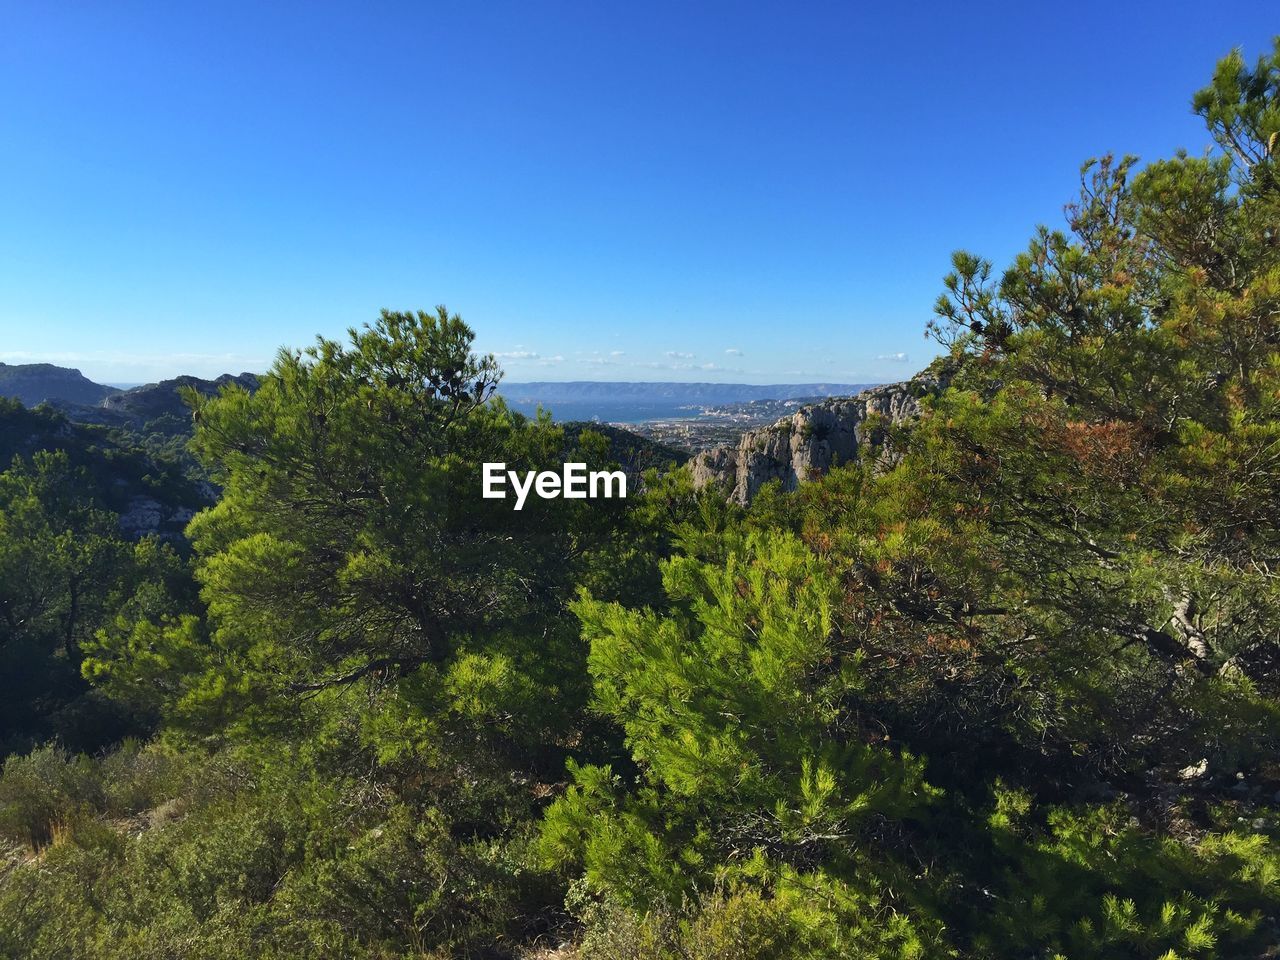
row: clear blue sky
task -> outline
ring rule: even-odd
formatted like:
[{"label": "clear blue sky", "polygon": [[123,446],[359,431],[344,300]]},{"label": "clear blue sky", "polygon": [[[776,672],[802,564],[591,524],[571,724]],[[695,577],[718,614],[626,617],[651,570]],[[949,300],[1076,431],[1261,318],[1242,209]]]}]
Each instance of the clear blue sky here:
[{"label": "clear blue sky", "polygon": [[480,347],[503,356],[509,379],[889,380],[907,375],[933,355],[922,333],[952,249],[966,246],[1002,262],[1022,247],[1036,222],[1059,223],[1082,159],[1108,149],[1152,158],[1207,143],[1188,99],[1233,45],[1256,57],[1280,28],[1274,3],[679,3],[529,2],[358,4],[0,2],[0,361],[57,361],[109,382],[264,368],[279,344],[302,345],[368,319],[379,309],[449,304],[476,328]]}]

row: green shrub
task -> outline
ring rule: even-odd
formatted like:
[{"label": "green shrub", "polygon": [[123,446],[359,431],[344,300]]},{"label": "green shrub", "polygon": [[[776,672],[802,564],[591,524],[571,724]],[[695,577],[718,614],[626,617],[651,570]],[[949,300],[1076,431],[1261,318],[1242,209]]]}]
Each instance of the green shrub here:
[{"label": "green shrub", "polygon": [[0,835],[39,848],[51,841],[56,827],[84,811],[99,808],[102,802],[102,790],[91,760],[83,756],[72,757],[58,747],[49,744],[24,756],[9,756],[0,775]]},{"label": "green shrub", "polygon": [[1257,955],[1276,935],[1273,918],[1280,916],[1280,849],[1264,834],[1239,831],[1212,833],[1197,842],[1182,842],[1141,829],[1122,805],[1048,811],[1044,829],[1027,825],[1031,811],[1024,795],[998,795],[997,810],[991,821],[992,836],[1005,864],[983,917],[970,920],[979,957],[1062,954],[1076,960],[1100,960],[1115,956],[1221,958]]},{"label": "green shrub", "polygon": [[949,955],[939,942],[931,939],[930,953],[903,917],[874,906],[872,900],[861,901],[862,912],[834,903],[820,878],[805,878],[815,884],[801,893],[782,885],[769,896],[753,887],[717,888],[694,900],[687,899],[677,908],[662,900],[641,911],[608,898],[593,900],[579,883],[569,897],[585,927],[579,947],[581,960],[665,960],[676,956],[685,960],[845,960],[850,957],[871,960],[902,960]]},{"label": "green shrub", "polygon": [[158,743],[142,744],[128,739],[115,751],[103,757],[99,762],[106,811],[114,815],[132,815],[149,810],[179,795],[187,786],[193,771],[192,761],[171,747]]}]

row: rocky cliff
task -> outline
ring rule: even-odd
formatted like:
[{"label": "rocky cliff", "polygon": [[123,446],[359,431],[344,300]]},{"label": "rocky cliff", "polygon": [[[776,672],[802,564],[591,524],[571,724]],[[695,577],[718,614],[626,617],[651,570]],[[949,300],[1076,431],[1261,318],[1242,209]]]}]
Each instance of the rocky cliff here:
[{"label": "rocky cliff", "polygon": [[816,478],[832,467],[853,460],[866,446],[883,442],[883,427],[919,415],[920,398],[938,389],[938,380],[928,374],[912,380],[873,388],[851,397],[832,399],[808,405],[772,425],[745,433],[736,446],[721,447],[695,455],[689,466],[696,487],[716,484],[724,487],[733,501],[746,505],[766,482],[780,480],[785,490],[795,490],[799,484]]}]

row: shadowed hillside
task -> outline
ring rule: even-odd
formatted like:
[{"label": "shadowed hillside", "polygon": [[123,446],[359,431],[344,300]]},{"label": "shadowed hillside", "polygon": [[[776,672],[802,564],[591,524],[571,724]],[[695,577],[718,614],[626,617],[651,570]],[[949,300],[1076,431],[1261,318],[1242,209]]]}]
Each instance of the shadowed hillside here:
[{"label": "shadowed hillside", "polygon": [[0,396],[15,399],[28,406],[34,406],[43,402],[58,401],[87,405],[97,405],[107,398],[121,391],[116,388],[95,383],[86,378],[77,370],[60,367],[45,363],[14,365],[0,363]]}]

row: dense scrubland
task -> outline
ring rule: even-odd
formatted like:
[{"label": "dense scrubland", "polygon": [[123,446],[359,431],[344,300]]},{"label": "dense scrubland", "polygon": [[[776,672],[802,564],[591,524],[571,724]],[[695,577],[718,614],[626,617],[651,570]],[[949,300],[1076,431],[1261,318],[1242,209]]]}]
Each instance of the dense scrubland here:
[{"label": "dense scrubland", "polygon": [[743,509],[676,469],[651,471],[642,494],[623,501],[535,501],[520,512],[479,496],[479,464],[498,459],[519,470],[609,460],[605,438],[514,414],[492,395],[498,368],[473,352],[471,329],[450,313],[386,313],[345,340],[282,353],[258,390],[192,397],[195,457],[222,494],[179,538],[124,540],[115,521],[119,485],[192,483],[160,446],[132,450],[116,433],[71,425],[52,412],[0,406],[10,465],[0,478],[0,653],[4,762],[0,785],[0,956],[52,958],[431,957],[730,958],[1247,958],[1276,956],[1280,935],[1280,181],[1280,46],[1254,67],[1228,56],[1194,99],[1214,148],[1147,164],[1109,156],[1087,163],[1064,230],[1042,228],[1002,274],[976,255],[957,254],[930,330],[947,346],[921,417],[886,429],[884,445],[789,494],[769,489]]}]

